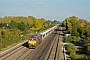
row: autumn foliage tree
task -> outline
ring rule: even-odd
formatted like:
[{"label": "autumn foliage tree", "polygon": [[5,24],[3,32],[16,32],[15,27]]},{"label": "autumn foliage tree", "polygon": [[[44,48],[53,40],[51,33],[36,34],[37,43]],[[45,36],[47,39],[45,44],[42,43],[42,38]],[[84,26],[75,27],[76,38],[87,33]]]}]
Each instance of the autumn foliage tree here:
[{"label": "autumn foliage tree", "polygon": [[79,18],[75,16],[72,16],[67,18],[63,21],[63,25],[68,29],[65,30],[69,32],[67,33],[69,33],[73,36],[80,37],[84,42],[85,53],[87,50],[87,55],[88,53],[90,57],[90,22],[86,21],[88,20],[83,19],[79,19]]},{"label": "autumn foliage tree", "polygon": [[[79,36],[80,34],[78,33],[82,33],[83,35],[83,32],[79,32],[84,30],[81,30],[81,23],[79,21],[78,17],[74,16],[72,16],[70,17],[65,19],[65,21],[63,23],[66,28],[67,26],[67,31],[73,35],[74,36]],[[66,24],[67,24],[67,25],[66,26]],[[79,30],[79,31],[78,32],[78,30]]]}]

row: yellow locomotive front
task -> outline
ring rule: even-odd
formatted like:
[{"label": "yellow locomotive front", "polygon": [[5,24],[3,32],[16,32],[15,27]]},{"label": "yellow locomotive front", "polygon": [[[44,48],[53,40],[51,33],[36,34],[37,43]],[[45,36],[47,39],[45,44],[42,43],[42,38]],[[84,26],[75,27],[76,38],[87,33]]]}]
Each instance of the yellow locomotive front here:
[{"label": "yellow locomotive front", "polygon": [[38,47],[38,46],[42,41],[42,36],[40,34],[36,34],[38,35],[35,35],[29,38],[28,42],[29,48],[34,48]]},{"label": "yellow locomotive front", "polygon": [[31,37],[33,38],[29,38],[28,42],[29,48],[35,48],[36,46],[36,38],[35,38]]}]

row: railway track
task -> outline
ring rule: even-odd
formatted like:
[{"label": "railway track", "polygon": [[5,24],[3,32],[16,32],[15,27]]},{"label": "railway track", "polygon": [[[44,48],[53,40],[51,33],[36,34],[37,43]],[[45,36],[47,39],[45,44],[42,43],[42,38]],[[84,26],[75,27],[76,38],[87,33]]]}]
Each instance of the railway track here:
[{"label": "railway track", "polygon": [[[62,47],[61,38],[62,40],[60,33],[63,33],[60,31],[54,31],[53,33],[48,36],[48,38],[45,38],[47,39],[43,42],[42,43],[39,47],[26,57],[24,60],[64,60],[63,54],[62,51]],[[62,56],[61,57],[61,55],[62,55]]]},{"label": "railway track", "polygon": [[30,52],[34,50],[32,49],[30,49],[26,47],[27,45],[27,43],[26,43],[23,45],[18,46],[13,49],[12,49],[8,52],[6,52],[0,55],[0,60],[16,60],[20,58],[22,56],[29,51]]},{"label": "railway track", "polygon": [[44,56],[43,54],[44,54],[48,51],[49,47],[53,40],[55,36],[55,34],[51,34],[40,44],[42,45],[38,46],[39,47],[35,49],[32,53],[27,56],[24,60],[39,60],[43,58],[41,57],[45,57]]},{"label": "railway track", "polygon": [[0,60],[64,60],[63,54],[62,51],[62,42],[61,41],[62,39],[60,34],[63,32],[58,30],[62,28],[58,27],[59,29],[56,30],[49,34],[48,37],[46,37],[42,43],[35,49],[31,49],[27,48],[27,43],[23,45],[21,45],[18,47],[5,54],[1,55],[0,56]]}]

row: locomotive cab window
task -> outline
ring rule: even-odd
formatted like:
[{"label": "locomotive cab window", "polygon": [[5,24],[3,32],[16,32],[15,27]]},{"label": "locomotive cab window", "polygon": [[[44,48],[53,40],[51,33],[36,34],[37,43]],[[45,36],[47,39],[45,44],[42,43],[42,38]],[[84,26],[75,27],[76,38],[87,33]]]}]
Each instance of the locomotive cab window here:
[{"label": "locomotive cab window", "polygon": [[32,39],[33,38],[29,38],[30,42]]},{"label": "locomotive cab window", "polygon": [[36,38],[33,38],[33,40],[36,40]]}]

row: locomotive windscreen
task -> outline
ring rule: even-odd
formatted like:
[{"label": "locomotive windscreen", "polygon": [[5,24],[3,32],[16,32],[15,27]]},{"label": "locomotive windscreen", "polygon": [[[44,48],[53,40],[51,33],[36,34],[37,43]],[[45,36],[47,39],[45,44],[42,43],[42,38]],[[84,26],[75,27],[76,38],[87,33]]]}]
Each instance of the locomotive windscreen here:
[{"label": "locomotive windscreen", "polygon": [[30,42],[32,40],[36,40],[36,38],[29,38]]}]

